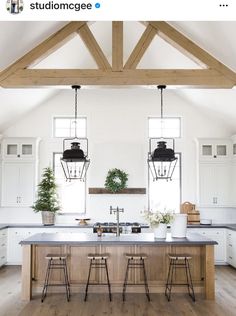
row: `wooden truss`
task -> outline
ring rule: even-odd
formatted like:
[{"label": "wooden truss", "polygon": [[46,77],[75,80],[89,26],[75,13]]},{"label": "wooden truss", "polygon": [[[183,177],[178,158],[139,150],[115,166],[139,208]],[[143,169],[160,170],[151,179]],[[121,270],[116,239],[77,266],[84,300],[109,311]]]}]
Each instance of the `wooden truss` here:
[{"label": "wooden truss", "polygon": [[[0,86],[7,88],[15,88],[45,86],[72,85],[78,84],[83,85],[157,85],[161,84],[170,85],[177,85],[193,87],[222,88],[232,88],[236,83],[236,73],[234,72],[166,22],[159,21],[145,22],[146,28],[124,65],[123,52],[123,22],[112,22],[112,66],[108,61],[86,22],[71,22],[62,28],[0,73]],[[41,61],[62,46],[74,36],[80,36],[97,65],[98,69],[31,69],[29,68]],[[155,36],[159,36],[182,53],[200,66],[200,69],[137,69],[138,64]]]}]

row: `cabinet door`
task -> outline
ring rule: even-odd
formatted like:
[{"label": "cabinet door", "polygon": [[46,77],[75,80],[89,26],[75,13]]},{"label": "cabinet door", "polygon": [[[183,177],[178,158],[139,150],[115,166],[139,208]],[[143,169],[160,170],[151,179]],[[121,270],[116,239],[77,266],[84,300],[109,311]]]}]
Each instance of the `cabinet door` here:
[{"label": "cabinet door", "polygon": [[227,260],[226,259],[226,234],[225,229],[216,229],[212,228],[202,229],[195,228],[191,229],[188,229],[188,231],[195,233],[199,233],[199,234],[204,236],[217,242],[218,244],[214,246],[214,254],[215,264],[225,264]]},{"label": "cabinet door", "polygon": [[34,163],[22,163],[20,164],[19,173],[19,185],[18,196],[19,206],[30,206],[32,205],[34,200],[35,184],[35,176],[34,167],[35,169]]},{"label": "cabinet door", "polygon": [[231,165],[227,163],[200,163],[199,168],[199,188],[198,192],[199,192],[198,200],[199,206],[206,207],[228,207],[232,206],[231,183]]},{"label": "cabinet door", "polygon": [[2,196],[1,205],[4,207],[24,207],[31,206],[33,202],[34,198],[35,182],[35,164],[30,162],[25,163],[21,162],[19,163],[7,162],[2,163]]},{"label": "cabinet door", "polygon": [[199,139],[198,141],[198,145],[199,159],[203,161],[225,161],[230,159],[232,155],[232,143],[230,140],[224,139]]},{"label": "cabinet door", "polygon": [[18,164],[12,163],[3,163],[2,168],[2,194],[1,205],[4,206],[18,206],[18,201],[19,201],[18,197],[19,179],[19,168]]}]

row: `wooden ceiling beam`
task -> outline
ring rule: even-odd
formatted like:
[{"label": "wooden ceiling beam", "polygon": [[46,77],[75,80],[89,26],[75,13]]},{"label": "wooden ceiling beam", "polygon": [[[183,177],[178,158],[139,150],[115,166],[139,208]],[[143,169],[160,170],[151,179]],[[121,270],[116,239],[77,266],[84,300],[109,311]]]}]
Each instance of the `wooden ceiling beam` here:
[{"label": "wooden ceiling beam", "polygon": [[78,33],[89,51],[97,65],[99,69],[104,69],[102,70],[111,69],[111,67],[106,57],[101,48],[97,42],[91,31],[87,25],[85,23],[78,31]]},{"label": "wooden ceiling beam", "polygon": [[22,57],[15,62],[0,73],[0,82],[9,76],[14,73],[19,69],[23,69],[29,67],[38,63],[45,58],[61,47],[74,36],[76,35],[76,31],[81,27],[87,23],[85,22],[70,22],[62,28],[53,34],[41,43],[27,53]]},{"label": "wooden ceiling beam", "polygon": [[228,78],[235,84],[236,82],[236,73],[222,63],[192,41],[166,22],[162,21],[150,21],[149,24],[153,26],[156,30],[157,34],[171,45],[195,62],[199,64],[203,67],[206,66],[209,68],[217,70]]},{"label": "wooden ceiling beam", "polygon": [[123,69],[123,22],[119,21],[113,21],[112,24],[112,70],[115,71],[122,71]]},{"label": "wooden ceiling beam", "polygon": [[150,45],[153,39],[156,35],[156,29],[149,24],[146,28],[137,44],[129,57],[124,67],[124,69],[134,69],[136,68],[147,49]]},{"label": "wooden ceiling beam", "polygon": [[28,69],[24,70],[20,70],[14,75],[6,79],[1,85],[6,88],[29,87],[61,85],[72,85],[76,84],[87,85],[157,85],[161,84],[172,85],[178,85],[215,88],[232,88],[232,82],[216,71],[207,69],[181,70],[178,69],[174,70],[165,69],[159,70],[141,69],[129,70],[125,70],[121,72],[117,72],[100,70],[82,69],[44,69],[40,70],[32,69]]}]

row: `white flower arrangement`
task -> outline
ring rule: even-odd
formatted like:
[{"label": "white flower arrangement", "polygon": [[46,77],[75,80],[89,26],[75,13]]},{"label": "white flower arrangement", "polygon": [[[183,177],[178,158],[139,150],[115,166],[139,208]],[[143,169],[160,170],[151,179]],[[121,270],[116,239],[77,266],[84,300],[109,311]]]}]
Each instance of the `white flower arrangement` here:
[{"label": "white flower arrangement", "polygon": [[172,211],[168,211],[164,210],[163,212],[158,211],[154,212],[150,211],[144,211],[144,217],[149,223],[151,227],[156,227],[161,223],[166,224],[170,224],[174,217],[173,218],[173,213]]}]

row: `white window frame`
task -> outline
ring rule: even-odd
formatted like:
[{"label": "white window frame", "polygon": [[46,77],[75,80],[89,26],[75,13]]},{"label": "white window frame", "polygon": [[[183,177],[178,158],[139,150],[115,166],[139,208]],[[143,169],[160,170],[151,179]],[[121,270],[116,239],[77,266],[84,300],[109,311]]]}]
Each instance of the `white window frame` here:
[{"label": "white window frame", "polygon": [[[182,202],[182,156],[180,152],[178,152],[174,153],[178,156],[179,163],[178,161],[179,167],[179,187],[180,191],[179,194],[179,199],[180,203],[179,204],[179,208],[174,212],[179,213],[180,211],[180,206]],[[151,210],[151,200],[150,187],[151,183],[153,180],[151,176],[151,172],[149,168],[148,169],[148,209]],[[161,179],[156,181],[162,182],[167,180]]]},{"label": "white window frame", "polygon": [[[84,181],[85,182],[83,182],[85,186],[84,189],[84,212],[69,212],[63,211],[65,212],[61,211],[58,213],[61,215],[77,215],[75,216],[84,215],[82,216],[86,215],[87,209],[87,180],[86,176]],[[56,178],[55,171],[55,156],[58,154],[62,155],[62,152],[53,152],[53,169],[55,178]],[[72,180],[71,183],[73,183],[73,181],[78,181],[76,180]]]},{"label": "white window frame", "polygon": [[[182,118],[180,117],[164,117],[163,120],[167,120],[176,119],[179,121],[179,136],[173,136],[169,135],[167,136],[163,135],[163,138],[173,138],[178,139],[182,137]],[[151,138],[161,138],[161,135],[150,135],[150,120],[156,119],[161,120],[161,117],[148,117],[148,137]]]},{"label": "white window frame", "polygon": [[[59,139],[68,138],[73,138],[75,136],[74,133],[70,133],[71,135],[72,136],[67,135],[61,136],[56,136],[56,125],[55,123],[57,119],[65,119],[72,120],[75,118],[72,116],[54,116],[53,119],[52,128],[53,126],[53,132],[52,130],[53,138]],[[85,116],[78,116],[78,119],[84,119],[85,121],[85,135],[81,136],[80,136],[78,132],[77,133],[79,138],[86,138],[87,136],[87,117]],[[70,128],[70,132],[72,130],[71,126]]]}]

